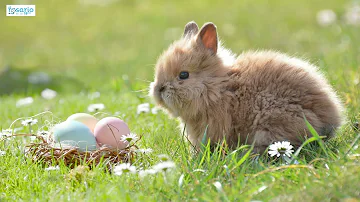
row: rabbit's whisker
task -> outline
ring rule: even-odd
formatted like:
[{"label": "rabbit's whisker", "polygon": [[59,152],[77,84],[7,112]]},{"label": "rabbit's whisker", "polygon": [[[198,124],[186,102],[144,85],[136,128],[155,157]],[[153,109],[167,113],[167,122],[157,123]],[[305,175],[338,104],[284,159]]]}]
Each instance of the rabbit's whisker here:
[{"label": "rabbit's whisker", "polygon": [[145,79],[135,78],[135,80],[141,81],[149,83],[153,82]]},{"label": "rabbit's whisker", "polygon": [[141,90],[131,91],[132,92],[145,92],[149,90],[147,89],[139,89]]}]

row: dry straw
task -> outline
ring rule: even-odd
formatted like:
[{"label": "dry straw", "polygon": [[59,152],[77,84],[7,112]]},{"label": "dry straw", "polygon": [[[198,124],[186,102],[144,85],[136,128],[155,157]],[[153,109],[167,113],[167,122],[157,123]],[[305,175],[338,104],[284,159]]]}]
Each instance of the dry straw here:
[{"label": "dry straw", "polygon": [[[76,148],[63,148],[65,147],[60,148],[54,145],[54,141],[52,139],[50,134],[46,140],[43,136],[31,134],[14,134],[7,136],[3,139],[0,138],[0,142],[6,139],[13,137],[35,137],[40,141],[31,143],[25,147],[25,157],[31,158],[34,163],[41,163],[47,166],[59,165],[63,164],[69,168],[73,168],[79,165],[88,165],[91,169],[93,166],[104,165],[110,172],[113,165],[123,163],[128,163],[132,164],[135,160],[137,147],[136,144],[141,138],[141,137],[136,141],[127,147],[123,149],[116,149],[103,146],[94,151],[80,151]],[[55,117],[53,113],[49,111],[46,111],[27,118],[34,118],[41,117],[45,115],[50,115],[50,121],[46,121],[46,127],[51,128],[53,127],[55,120],[60,120],[59,118]],[[12,122],[9,128],[14,128],[14,125],[19,121],[25,119],[25,117],[21,117]],[[100,113],[103,114],[108,115],[110,114],[104,113]],[[93,115],[99,114],[99,112]]]},{"label": "dry straw", "polygon": [[73,168],[79,165],[87,165],[91,168],[101,164],[105,166],[110,171],[113,165],[121,163],[133,163],[135,159],[136,152],[134,151],[138,148],[135,143],[123,149],[116,149],[105,147],[104,146],[94,151],[86,151],[82,152],[75,148],[61,148],[53,146],[53,142],[45,140],[42,136],[39,136],[31,134],[15,134],[8,137],[30,136],[34,136],[41,141],[37,143],[32,143],[26,146],[25,152],[25,156],[32,159],[33,163],[40,163],[44,164],[48,166],[63,164],[69,168]]}]

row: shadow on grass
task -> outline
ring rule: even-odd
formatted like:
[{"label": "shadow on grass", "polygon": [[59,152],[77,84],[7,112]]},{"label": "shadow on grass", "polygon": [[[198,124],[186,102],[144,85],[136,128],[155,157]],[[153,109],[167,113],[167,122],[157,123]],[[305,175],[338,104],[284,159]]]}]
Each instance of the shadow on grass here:
[{"label": "shadow on grass", "polygon": [[8,66],[0,70],[0,96],[16,94],[25,94],[27,95],[40,94],[40,92],[47,88],[54,90],[58,92],[64,92],[77,93],[83,90],[88,90],[84,83],[82,83],[75,79],[70,77],[58,74],[49,74],[43,71],[37,70],[36,68],[32,69],[22,69]]}]

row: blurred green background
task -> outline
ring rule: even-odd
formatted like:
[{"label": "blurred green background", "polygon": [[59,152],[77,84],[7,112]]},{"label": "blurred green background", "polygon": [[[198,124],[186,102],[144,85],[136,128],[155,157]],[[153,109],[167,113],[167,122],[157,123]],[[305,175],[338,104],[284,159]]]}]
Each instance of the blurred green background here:
[{"label": "blurred green background", "polygon": [[[242,0],[222,1],[202,0],[198,1],[98,0],[33,0],[18,0],[14,1],[2,0],[0,6],[0,75],[0,99],[5,100],[7,96],[37,96],[45,88],[51,88],[64,96],[78,94],[82,91],[95,91],[116,93],[132,92],[142,99],[147,94],[137,90],[145,90],[153,77],[154,65],[158,56],[173,41],[182,35],[184,25],[193,19],[200,25],[209,21],[216,23],[223,44],[238,54],[249,49],[271,49],[308,59],[322,68],[344,101],[352,108],[359,103],[359,93],[355,88],[359,87],[360,41],[359,26],[349,25],[344,18],[349,7],[360,2],[341,0],[306,0],[298,1],[276,0]],[[5,17],[5,4],[36,4],[36,17]],[[317,20],[317,16],[322,9],[329,9],[337,16],[333,23],[323,26]],[[28,81],[28,76],[35,72],[44,72],[50,75],[51,81],[35,84]]]}]

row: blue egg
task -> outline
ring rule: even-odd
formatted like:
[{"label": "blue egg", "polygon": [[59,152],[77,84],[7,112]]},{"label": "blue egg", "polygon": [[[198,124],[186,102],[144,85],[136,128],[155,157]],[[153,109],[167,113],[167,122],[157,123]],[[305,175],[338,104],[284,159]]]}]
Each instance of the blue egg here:
[{"label": "blue egg", "polygon": [[53,129],[53,136],[54,140],[56,143],[60,143],[60,145],[78,147],[80,152],[81,151],[89,151],[96,150],[96,141],[95,137],[89,128],[84,124],[80,122],[70,120],[72,121],[66,121],[56,125]]}]

